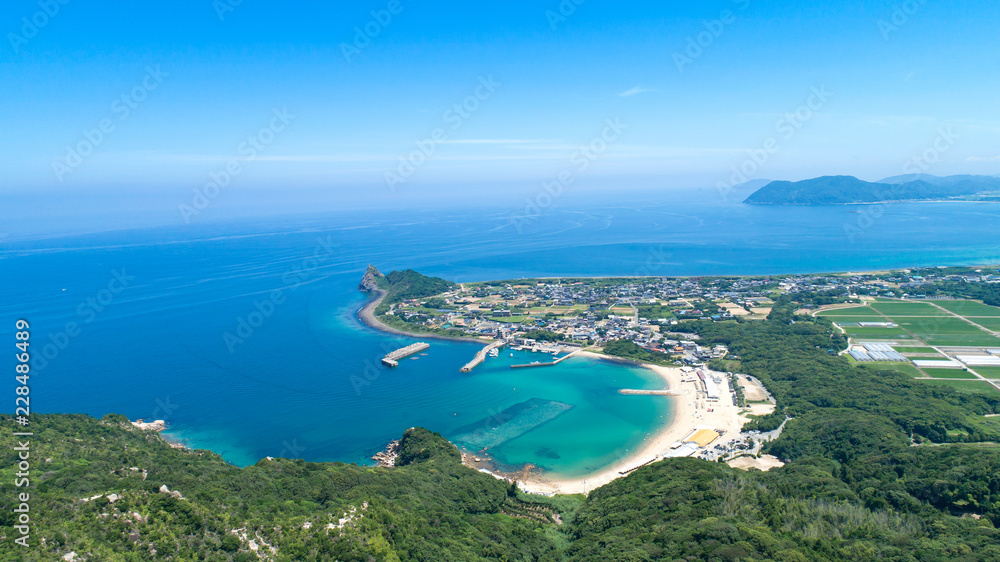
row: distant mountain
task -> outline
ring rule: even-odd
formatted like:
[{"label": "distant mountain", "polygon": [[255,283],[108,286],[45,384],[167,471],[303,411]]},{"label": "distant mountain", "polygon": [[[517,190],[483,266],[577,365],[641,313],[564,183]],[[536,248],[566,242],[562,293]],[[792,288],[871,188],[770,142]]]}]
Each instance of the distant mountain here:
[{"label": "distant mountain", "polygon": [[966,175],[939,177],[926,174],[911,174],[887,178],[879,182],[868,182],[852,176],[827,176],[795,182],[783,181],[774,181],[757,190],[744,201],[748,204],[767,205],[828,205],[946,199],[1000,190],[1000,178],[993,176],[978,176]]}]

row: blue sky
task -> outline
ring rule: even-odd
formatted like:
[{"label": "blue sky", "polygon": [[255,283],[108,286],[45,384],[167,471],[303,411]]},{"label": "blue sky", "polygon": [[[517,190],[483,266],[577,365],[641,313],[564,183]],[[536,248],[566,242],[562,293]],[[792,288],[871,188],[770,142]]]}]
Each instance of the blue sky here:
[{"label": "blue sky", "polygon": [[[1000,172],[997,29],[1000,6],[990,2],[770,1],[645,2],[586,0],[475,3],[369,0],[347,3],[207,0],[160,3],[9,0],[0,18],[0,77],[3,118],[0,139],[0,195],[7,200],[6,213],[37,200],[102,201],[102,205],[182,206],[230,165],[237,169],[223,189],[263,197],[296,190],[317,195],[293,199],[311,209],[359,205],[366,201],[433,204],[439,198],[518,198],[565,173],[577,189],[714,187],[735,179],[734,169],[754,170],[747,178],[797,179],[828,174],[850,174],[872,180],[901,173],[916,156],[933,156],[924,168],[932,174]],[[252,161],[245,141],[257,137]],[[90,152],[76,159],[66,147]],[[412,170],[399,162],[409,156]]]}]

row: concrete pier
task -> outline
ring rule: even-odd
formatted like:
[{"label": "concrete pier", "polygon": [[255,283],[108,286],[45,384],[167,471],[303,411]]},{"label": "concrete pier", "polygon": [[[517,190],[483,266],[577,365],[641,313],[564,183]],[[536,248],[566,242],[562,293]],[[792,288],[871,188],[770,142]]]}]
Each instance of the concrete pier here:
[{"label": "concrete pier", "polygon": [[511,365],[511,368],[524,368],[531,367],[552,366],[556,365],[565,360],[575,355],[581,351],[579,349],[562,357],[550,362],[536,362],[527,364]]},{"label": "concrete pier", "polygon": [[429,348],[429,344],[422,342],[418,342],[396,350],[386,355],[381,361],[385,365],[389,367],[394,367],[398,366],[398,360],[414,354]]},{"label": "concrete pier", "polygon": [[463,366],[460,370],[460,372],[467,373],[484,361],[487,354],[493,349],[498,348],[504,345],[505,341],[495,341],[477,352],[472,361]]}]

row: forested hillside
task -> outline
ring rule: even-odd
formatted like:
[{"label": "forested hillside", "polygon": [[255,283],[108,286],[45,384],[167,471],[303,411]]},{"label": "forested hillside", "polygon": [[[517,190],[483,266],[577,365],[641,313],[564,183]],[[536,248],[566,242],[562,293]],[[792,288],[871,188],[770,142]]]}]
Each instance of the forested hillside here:
[{"label": "forested hillside", "polygon": [[403,300],[433,296],[450,290],[455,287],[455,283],[436,277],[426,276],[411,269],[401,271],[393,271],[378,280],[379,287],[387,292],[383,303],[389,304]]}]

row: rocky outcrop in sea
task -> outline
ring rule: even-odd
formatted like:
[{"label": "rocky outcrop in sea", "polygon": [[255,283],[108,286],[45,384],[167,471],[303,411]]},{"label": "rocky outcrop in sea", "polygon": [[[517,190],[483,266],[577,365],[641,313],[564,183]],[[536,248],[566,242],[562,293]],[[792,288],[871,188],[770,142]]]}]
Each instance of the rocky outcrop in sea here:
[{"label": "rocky outcrop in sea", "polygon": [[381,279],[385,276],[379,272],[375,266],[369,264],[365,273],[358,287],[358,289],[363,291],[372,292],[380,290],[379,281]]}]

